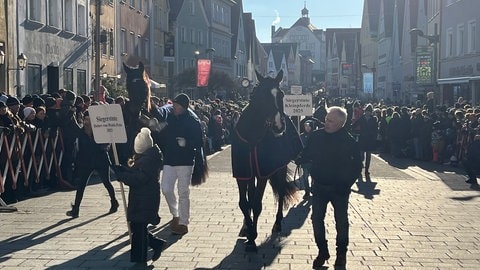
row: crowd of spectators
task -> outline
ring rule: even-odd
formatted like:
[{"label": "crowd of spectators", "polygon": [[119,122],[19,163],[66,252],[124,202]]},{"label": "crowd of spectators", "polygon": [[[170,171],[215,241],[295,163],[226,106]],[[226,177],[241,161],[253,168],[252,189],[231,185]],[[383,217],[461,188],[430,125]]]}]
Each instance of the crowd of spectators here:
[{"label": "crowd of spectators", "polygon": [[[377,103],[368,104],[352,99],[334,99],[326,101],[328,106],[337,105],[345,106],[349,114],[349,123],[352,127],[351,132],[359,136],[362,131],[355,124],[363,115],[367,105],[373,109],[373,115],[377,123],[376,141],[378,151],[392,154],[393,156],[453,165],[457,165],[466,158],[469,145],[474,141],[475,135],[480,135],[480,107],[470,104],[461,97],[453,106],[435,105],[433,99],[429,98],[424,104],[418,103],[414,106],[387,106]],[[61,166],[63,178],[74,186],[75,184],[73,172],[75,161],[75,138],[70,135],[67,127],[63,126],[67,112],[71,110],[79,126],[83,124],[83,114],[91,105],[106,103],[126,104],[128,97],[106,97],[101,100],[95,100],[93,95],[76,95],[71,91],[60,89],[57,93],[38,95],[29,95],[19,98],[0,93],[0,130],[5,136],[20,135],[41,130],[44,137],[55,136],[58,127],[62,130],[64,153]],[[246,104],[245,100],[196,99],[190,101],[190,106],[201,120],[204,137],[204,150],[207,155],[220,151],[225,144],[229,144],[234,125],[240,116],[241,110]],[[27,193],[41,186],[56,187],[57,183],[54,173],[49,179],[42,179],[39,184],[30,182]],[[2,175],[6,176],[2,198],[8,193],[13,191],[11,182],[2,165]],[[151,96],[152,105],[161,106],[171,102],[170,98]],[[3,149],[0,158],[0,164],[5,164],[7,158],[18,159],[14,152],[9,158]],[[324,104],[320,102],[317,111],[324,111]],[[317,124],[321,127],[322,116],[318,117]],[[17,190],[26,185],[17,183]],[[19,162],[14,160],[14,165]],[[63,106],[69,106],[66,110]]]},{"label": "crowd of spectators", "polygon": [[[0,92],[0,132],[11,142],[15,134],[23,141],[24,136],[28,133],[33,136],[37,131],[41,131],[43,139],[58,135],[57,131],[61,130],[63,154],[60,166],[61,170],[61,175],[68,187],[73,188],[75,184],[74,168],[78,149],[74,133],[70,132],[71,128],[67,125],[71,122],[69,118],[73,117],[80,128],[83,124],[83,116],[90,106],[101,104],[125,104],[129,99],[123,96],[113,97],[106,96],[100,100],[95,100],[94,95],[76,95],[72,91],[61,89],[57,93],[38,95],[26,95],[20,99]],[[204,151],[208,155],[222,150],[222,146],[229,143],[229,139],[234,123],[239,117],[241,108],[245,105],[242,101],[223,101],[219,99],[212,100],[206,99],[191,100],[190,106],[201,120],[204,136]],[[23,183],[22,177],[17,177],[16,187],[13,187],[12,178],[8,171],[4,172],[5,167],[3,165],[0,169],[4,178],[3,192],[0,188],[1,197],[8,202],[13,202],[25,196],[29,196],[37,190],[45,188],[65,188],[58,186],[57,175],[54,168],[48,179],[43,171],[39,184],[34,181],[33,173],[30,173],[28,183]],[[32,151],[38,156],[42,149],[29,150],[25,146],[23,150],[16,145],[9,155],[4,144],[0,157],[0,164],[6,164],[9,158],[12,162],[12,166],[16,169],[22,156],[26,164],[32,156]],[[152,105],[161,106],[171,102],[170,98],[151,96]]]},{"label": "crowd of spectators", "polygon": [[[362,131],[355,129],[356,123],[364,113],[365,106],[372,106],[377,123],[377,131],[376,135],[377,149],[380,153],[389,153],[396,158],[408,158],[436,163],[451,166],[460,166],[465,165],[469,148],[472,144],[476,135],[480,135],[480,106],[472,104],[460,97],[453,106],[435,105],[430,98],[425,103],[406,106],[384,105],[375,103],[371,104],[364,104],[357,100],[343,101],[353,117],[350,121],[352,126],[351,133],[355,136],[361,137]],[[480,169],[479,163],[476,170]]]}]

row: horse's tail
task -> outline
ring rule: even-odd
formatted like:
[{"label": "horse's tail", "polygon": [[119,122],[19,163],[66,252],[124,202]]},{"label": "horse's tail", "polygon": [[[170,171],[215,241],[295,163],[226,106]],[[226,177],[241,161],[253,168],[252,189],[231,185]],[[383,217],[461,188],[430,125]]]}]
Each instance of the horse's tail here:
[{"label": "horse's tail", "polygon": [[208,177],[208,166],[206,157],[203,152],[203,148],[198,149],[200,150],[195,150],[195,162],[191,179],[191,185],[194,186],[199,185],[205,182],[206,182],[206,178]]},{"label": "horse's tail", "polygon": [[298,189],[295,184],[293,180],[293,171],[286,166],[285,167],[276,172],[275,174],[270,177],[270,183],[276,200],[279,201],[280,198],[283,199],[283,208],[286,209],[292,204],[297,201],[296,194]]}]

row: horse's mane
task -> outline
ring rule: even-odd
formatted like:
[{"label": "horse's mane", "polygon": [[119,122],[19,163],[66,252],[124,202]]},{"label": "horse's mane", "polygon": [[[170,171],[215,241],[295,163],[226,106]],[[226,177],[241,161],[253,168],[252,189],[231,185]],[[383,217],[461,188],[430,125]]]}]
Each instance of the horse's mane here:
[{"label": "horse's mane", "polygon": [[150,87],[151,83],[148,75],[144,68],[143,62],[139,62],[138,66],[132,67],[127,65],[123,62],[124,69],[126,73],[126,85],[129,99],[132,107],[140,109],[144,108],[146,111],[150,112],[152,107],[151,104],[151,91]]}]

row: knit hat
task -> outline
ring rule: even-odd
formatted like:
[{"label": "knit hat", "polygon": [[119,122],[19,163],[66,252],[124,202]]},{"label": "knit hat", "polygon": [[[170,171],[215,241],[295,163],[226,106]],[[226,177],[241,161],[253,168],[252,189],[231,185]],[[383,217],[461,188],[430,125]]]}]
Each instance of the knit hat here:
[{"label": "knit hat", "polygon": [[77,96],[75,100],[75,106],[83,105],[84,103],[84,101],[82,97],[81,96]]},{"label": "knit hat", "polygon": [[182,93],[178,95],[173,99],[173,102],[177,103],[183,107],[183,108],[187,109],[189,106],[190,100],[187,94]]},{"label": "knit hat", "polygon": [[15,97],[11,96],[10,98],[9,96],[6,102],[6,105],[9,106],[19,105],[20,103],[20,101]]},{"label": "knit hat", "polygon": [[26,105],[33,102],[33,100],[32,96],[27,94],[27,95],[24,96],[21,101],[23,105]]},{"label": "knit hat", "polygon": [[76,95],[73,91],[69,90],[65,92],[64,100],[65,98],[65,100],[72,101],[72,102],[75,101],[76,97]]},{"label": "knit hat", "polygon": [[56,102],[55,98],[51,97],[47,97],[45,100],[45,105],[48,109],[49,108],[53,106],[56,106]]},{"label": "knit hat", "polygon": [[45,104],[44,100],[40,97],[35,97],[37,98],[33,98],[33,107],[36,108],[40,106],[45,106]]},{"label": "knit hat", "polygon": [[35,113],[35,109],[31,107],[25,107],[23,110],[24,119],[25,119],[29,116],[31,115],[29,114]]},{"label": "knit hat", "polygon": [[62,108],[63,107],[74,106],[74,103],[76,99],[76,95],[73,91],[69,90],[67,91],[66,91],[63,99],[61,103]]},{"label": "knit hat", "polygon": [[140,154],[141,154],[153,146],[153,140],[151,136],[151,132],[150,129],[143,127],[145,128],[141,128],[140,132],[137,135],[134,140],[134,149],[135,153]]}]

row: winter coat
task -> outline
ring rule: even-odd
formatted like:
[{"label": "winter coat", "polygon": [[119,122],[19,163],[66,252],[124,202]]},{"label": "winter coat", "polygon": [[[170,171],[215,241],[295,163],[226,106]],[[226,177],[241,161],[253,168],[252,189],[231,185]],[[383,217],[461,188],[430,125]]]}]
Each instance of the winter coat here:
[{"label": "winter coat", "polygon": [[[193,111],[189,109],[183,114],[176,116],[173,112],[173,106],[169,104],[158,109],[159,117],[158,115],[159,122],[166,121],[168,125],[167,126],[156,139],[160,144],[164,157],[164,164],[172,166],[185,166],[194,165],[195,151],[200,151],[203,145],[203,136],[201,124],[199,119]],[[187,146],[183,147],[178,146],[177,137],[185,138]]]},{"label": "winter coat", "polygon": [[313,180],[312,188],[314,193],[321,190],[325,186],[333,187],[338,194],[349,194],[351,187],[361,173],[362,165],[360,152],[358,144],[353,137],[349,134],[345,128],[333,133],[328,133],[323,129],[313,131],[309,139],[305,148],[300,155],[301,163],[310,162],[312,163],[310,174]]},{"label": "winter coat", "polygon": [[364,114],[356,121],[352,128],[358,127],[359,133],[359,146],[362,151],[374,151],[376,148],[376,142],[378,130],[378,121],[375,116],[371,116],[367,119],[366,115]]},{"label": "winter coat", "polygon": [[158,146],[154,145],[153,147],[147,150],[142,154],[136,155],[134,163],[132,167],[128,167],[119,165],[113,167],[118,180],[129,186],[127,217],[127,221],[138,223],[147,223],[155,225],[160,223],[160,218],[158,214],[160,202],[160,189],[159,178],[160,172],[163,167],[162,154]]},{"label": "winter coat", "polygon": [[78,169],[93,170],[91,169],[103,170],[107,170],[111,163],[108,152],[110,147],[110,144],[97,144],[92,136],[90,136],[82,130],[75,135],[78,137],[78,151],[76,157],[75,164],[75,168]]}]

